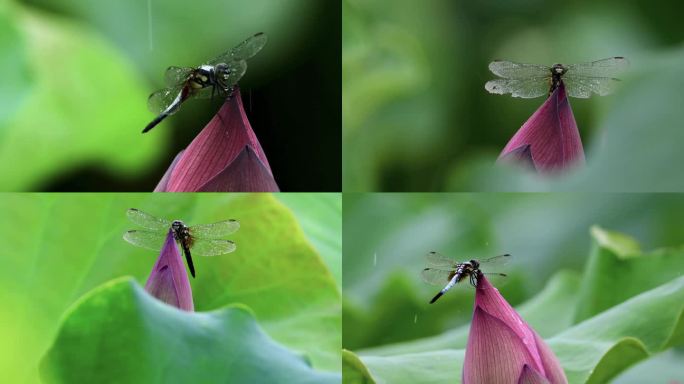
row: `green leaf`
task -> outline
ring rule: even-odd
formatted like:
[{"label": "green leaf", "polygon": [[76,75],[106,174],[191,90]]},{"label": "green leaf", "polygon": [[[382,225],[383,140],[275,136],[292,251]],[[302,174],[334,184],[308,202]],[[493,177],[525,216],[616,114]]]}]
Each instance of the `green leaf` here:
[{"label": "green leaf", "polygon": [[0,232],[13,240],[3,257],[3,266],[0,270],[0,291],[6,310],[0,312],[0,339],[8,345],[0,353],[0,368],[4,380],[15,383],[37,382],[37,363],[55,337],[63,311],[83,294],[109,280],[132,274],[140,284],[145,282],[159,253],[131,246],[122,239],[123,232],[135,227],[124,215],[128,208],[135,207],[160,217],[185,220],[189,225],[207,223],[233,218],[240,221],[241,229],[230,237],[237,245],[237,251],[227,255],[193,258],[198,276],[191,281],[196,311],[210,311],[235,303],[243,303],[252,309],[260,325],[271,337],[308,357],[316,369],[340,371],[341,336],[340,294],[330,273],[303,233],[292,213],[270,194],[6,194],[0,201],[3,218],[0,222]]},{"label": "green leaf", "polygon": [[684,351],[675,349],[671,349],[665,352],[643,361],[635,365],[621,374],[611,382],[617,384],[646,383],[654,380],[654,372],[657,372],[658,380],[664,383],[676,383],[682,376],[682,361],[684,361]]},{"label": "green leaf", "polygon": [[640,246],[636,240],[624,234],[618,232],[606,230],[598,226],[592,226],[590,232],[597,246],[609,250],[617,256],[621,258],[626,258],[631,256],[640,252]]},{"label": "green leaf", "polygon": [[[315,367],[330,370],[340,370],[341,322],[341,297],[335,282],[325,263],[308,241],[293,214],[270,194],[252,194],[224,206],[223,210],[241,222],[241,228],[232,238],[238,245],[238,251],[228,257],[214,258],[200,258],[196,263],[198,277],[193,283],[196,311],[210,310],[235,302],[245,303],[254,311],[261,325],[277,340],[295,348],[305,350],[309,353]],[[210,215],[217,210],[206,205],[199,213]],[[201,280],[198,273],[203,273]]]},{"label": "green leaf", "polygon": [[342,283],[342,223],[340,219],[342,215],[342,200],[339,194],[327,193],[317,194],[277,194],[278,199],[292,210],[306,236],[324,260],[340,288]]},{"label": "green leaf", "polygon": [[344,349],[342,352],[343,374],[344,382],[346,384],[373,384],[375,383],[367,369],[358,357],[351,351]]},{"label": "green leaf", "polygon": [[131,278],[121,278],[107,283],[87,294],[68,311],[57,337],[41,364],[41,375],[45,383],[73,383],[77,382],[100,383],[254,383],[258,382],[279,383],[338,383],[340,376],[314,371],[301,356],[297,356],[272,340],[260,329],[247,308],[235,306],[208,313],[187,313],[162,303],[151,296]]},{"label": "green leaf", "polygon": [[398,273],[388,278],[385,285],[374,300],[375,304],[372,308],[366,311],[361,311],[351,303],[345,303],[343,310],[344,323],[343,328],[344,339],[344,348],[355,348],[366,343],[373,345],[383,345],[407,339],[421,337],[438,332],[441,328],[441,321],[444,316],[437,316],[433,319],[421,309],[426,303],[424,299],[417,296],[414,285],[411,280],[403,274]]},{"label": "green leaf", "polygon": [[575,322],[589,318],[646,290],[653,288],[682,275],[684,268],[684,248],[674,248],[662,249],[647,253],[638,252],[639,247],[637,242],[625,235],[604,230],[594,225],[591,231],[595,241],[583,278],[580,290]]},{"label": "green leaf", "polygon": [[101,163],[111,171],[131,176],[152,165],[151,160],[160,154],[167,132],[160,132],[155,138],[141,139],[139,132],[150,117],[144,106],[148,91],[132,65],[88,27],[70,22],[53,15],[42,14],[32,9],[17,8],[11,15],[14,26],[19,32],[18,41],[24,41],[23,55],[27,60],[21,62],[24,66],[17,71],[18,77],[30,72],[33,81],[26,85],[27,94],[17,93],[17,100],[23,99],[21,105],[0,113],[6,119],[0,137],[0,161],[3,177],[0,190],[33,190],[42,188],[39,184],[73,168],[96,162]]},{"label": "green leaf", "polygon": [[612,378],[638,360],[655,354],[683,341],[681,336],[684,331],[684,276],[649,291],[645,292],[590,319],[585,321],[549,340],[550,347],[555,351],[571,382],[603,383]]}]

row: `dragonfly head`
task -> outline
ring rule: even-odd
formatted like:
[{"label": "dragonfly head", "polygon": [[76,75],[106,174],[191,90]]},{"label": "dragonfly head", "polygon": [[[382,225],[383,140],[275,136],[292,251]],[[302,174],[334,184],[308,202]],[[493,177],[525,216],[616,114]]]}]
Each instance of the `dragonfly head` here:
[{"label": "dragonfly head", "polygon": [[221,80],[226,81],[231,74],[232,72],[231,68],[225,63],[220,63],[215,66],[215,70],[216,76],[219,79],[223,79]]},{"label": "dragonfly head", "polygon": [[476,270],[477,269],[478,269],[480,264],[479,263],[477,260],[472,259],[468,262],[471,264],[472,268]]},{"label": "dragonfly head", "polygon": [[567,70],[567,68],[561,64],[554,64],[551,69],[552,73],[555,75],[564,75]]},{"label": "dragonfly head", "polygon": [[174,232],[180,231],[184,226],[185,226],[183,222],[179,220],[175,220],[174,222],[173,220],[171,227]]}]

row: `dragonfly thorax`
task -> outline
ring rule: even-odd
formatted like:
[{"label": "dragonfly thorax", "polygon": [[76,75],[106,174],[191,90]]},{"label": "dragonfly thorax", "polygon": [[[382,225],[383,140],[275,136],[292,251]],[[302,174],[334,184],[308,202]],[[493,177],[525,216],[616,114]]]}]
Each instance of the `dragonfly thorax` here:
[{"label": "dragonfly thorax", "polygon": [[183,222],[179,220],[176,220],[172,222],[171,228],[174,234],[175,239],[179,241],[186,240],[190,235],[189,227],[186,226]]},{"label": "dragonfly thorax", "polygon": [[215,67],[210,65],[203,65],[194,70],[191,76],[190,81],[192,85],[196,88],[202,88],[214,85],[216,82]]},{"label": "dragonfly thorax", "polygon": [[567,72],[567,68],[561,64],[554,64],[551,68],[550,88],[548,93],[549,97],[553,92],[555,90],[561,85],[562,81],[562,76]]}]

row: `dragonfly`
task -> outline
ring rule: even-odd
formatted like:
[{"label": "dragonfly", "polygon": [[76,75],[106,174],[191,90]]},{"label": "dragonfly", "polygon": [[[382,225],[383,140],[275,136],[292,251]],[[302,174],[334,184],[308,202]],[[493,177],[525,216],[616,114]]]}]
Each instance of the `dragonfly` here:
[{"label": "dragonfly", "polygon": [[593,94],[604,96],[610,94],[614,89],[619,80],[616,76],[629,66],[628,60],[623,57],[611,57],[595,61],[577,64],[555,64],[551,66],[517,63],[509,61],[494,61],[489,64],[490,71],[501,78],[488,81],[485,85],[486,91],[496,94],[505,94],[510,93],[513,97],[528,98],[535,98],[545,95],[549,95],[563,83],[568,95],[577,98],[588,98]]},{"label": "dragonfly", "polygon": [[267,35],[261,32],[250,37],[233,48],[197,67],[180,67],[174,66],[168,67],[165,73],[166,88],[161,89],[151,94],[148,99],[148,108],[158,116],[143,129],[142,133],[146,133],[166,118],[179,110],[182,103],[189,99],[201,99],[212,98],[216,95],[223,96],[227,98],[231,97],[237,83],[245,74],[247,67],[247,60],[253,57],[263,48],[267,41]]},{"label": "dragonfly", "polygon": [[459,262],[433,251],[426,254],[426,259],[429,267],[423,269],[421,273],[422,279],[429,284],[443,286],[443,289],[436,294],[429,303],[431,304],[435,302],[455,285],[467,277],[471,285],[476,287],[478,279],[483,275],[488,275],[506,277],[505,273],[484,273],[479,269],[483,266],[489,267],[494,266],[500,266],[506,264],[512,255],[505,254],[482,260],[473,259],[463,262]]},{"label": "dragonfly", "polygon": [[236,249],[236,245],[231,240],[217,239],[235,233],[240,227],[239,222],[232,219],[209,224],[196,225],[188,227],[181,220],[168,220],[156,217],[135,208],[127,209],[127,217],[133,223],[146,229],[138,230],[129,230],[123,235],[126,241],[136,246],[152,250],[159,251],[164,243],[169,230],[172,230],[174,238],[180,246],[185,256],[191,275],[195,278],[195,272],[191,253],[202,256],[215,256],[230,253]]}]

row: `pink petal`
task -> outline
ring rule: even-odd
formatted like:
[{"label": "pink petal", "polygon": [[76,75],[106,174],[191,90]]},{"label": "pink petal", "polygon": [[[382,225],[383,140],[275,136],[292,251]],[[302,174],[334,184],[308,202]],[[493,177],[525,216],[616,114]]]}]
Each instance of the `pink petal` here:
[{"label": "pink petal", "polygon": [[145,286],[146,291],[160,300],[179,309],[192,312],[194,307],[191,288],[185,267],[174,238],[173,233],[170,229],[164,244],[161,250],[160,255],[155,264]]},{"label": "pink petal", "polygon": [[564,85],[560,85],[542,105],[523,125],[516,133],[504,148],[499,157],[501,159],[518,148],[529,145],[531,155],[536,169],[543,173],[562,170],[584,163],[584,153],[578,129],[568,100],[565,91]]},{"label": "pink petal", "polygon": [[200,192],[240,192],[244,191],[259,192],[278,192],[279,189],[272,175],[250,146],[246,146],[237,158],[225,169],[206,184],[199,189]]},{"label": "pink petal", "polygon": [[553,384],[564,384],[568,383],[565,373],[557,358],[553,352],[539,335],[535,331],[535,339],[538,351],[539,351],[544,369],[546,378]]},{"label": "pink petal", "polygon": [[468,339],[465,355],[462,380],[464,384],[490,383],[505,384],[517,384],[524,366],[532,363],[533,359],[527,347],[509,325],[476,306]]},{"label": "pink petal", "polygon": [[176,156],[158,184],[153,191],[154,192],[165,192],[167,187],[168,181],[169,178],[172,170],[173,170],[181,156],[184,151],[180,151]]},{"label": "pink petal", "polygon": [[528,365],[525,365],[523,369],[522,373],[518,382],[518,384],[551,384],[548,380]]},{"label": "pink petal", "polygon": [[509,163],[515,163],[520,165],[531,170],[536,170],[532,156],[531,151],[531,144],[525,144],[507,153],[500,156],[499,161]]},{"label": "pink petal", "polygon": [[545,373],[536,343],[536,334],[503,297],[495,287],[483,276],[478,281],[475,299],[475,308],[481,309],[490,315],[504,322],[514,332],[529,351],[532,358],[531,367],[543,374]]},{"label": "pink petal", "polygon": [[232,97],[224,103],[220,110],[185,150],[172,170],[165,190],[171,192],[179,192],[186,191],[193,192],[198,190],[225,169],[233,162],[246,146],[250,146],[265,168],[272,174],[268,161],[251,127],[244,110],[239,90],[237,88]]}]

